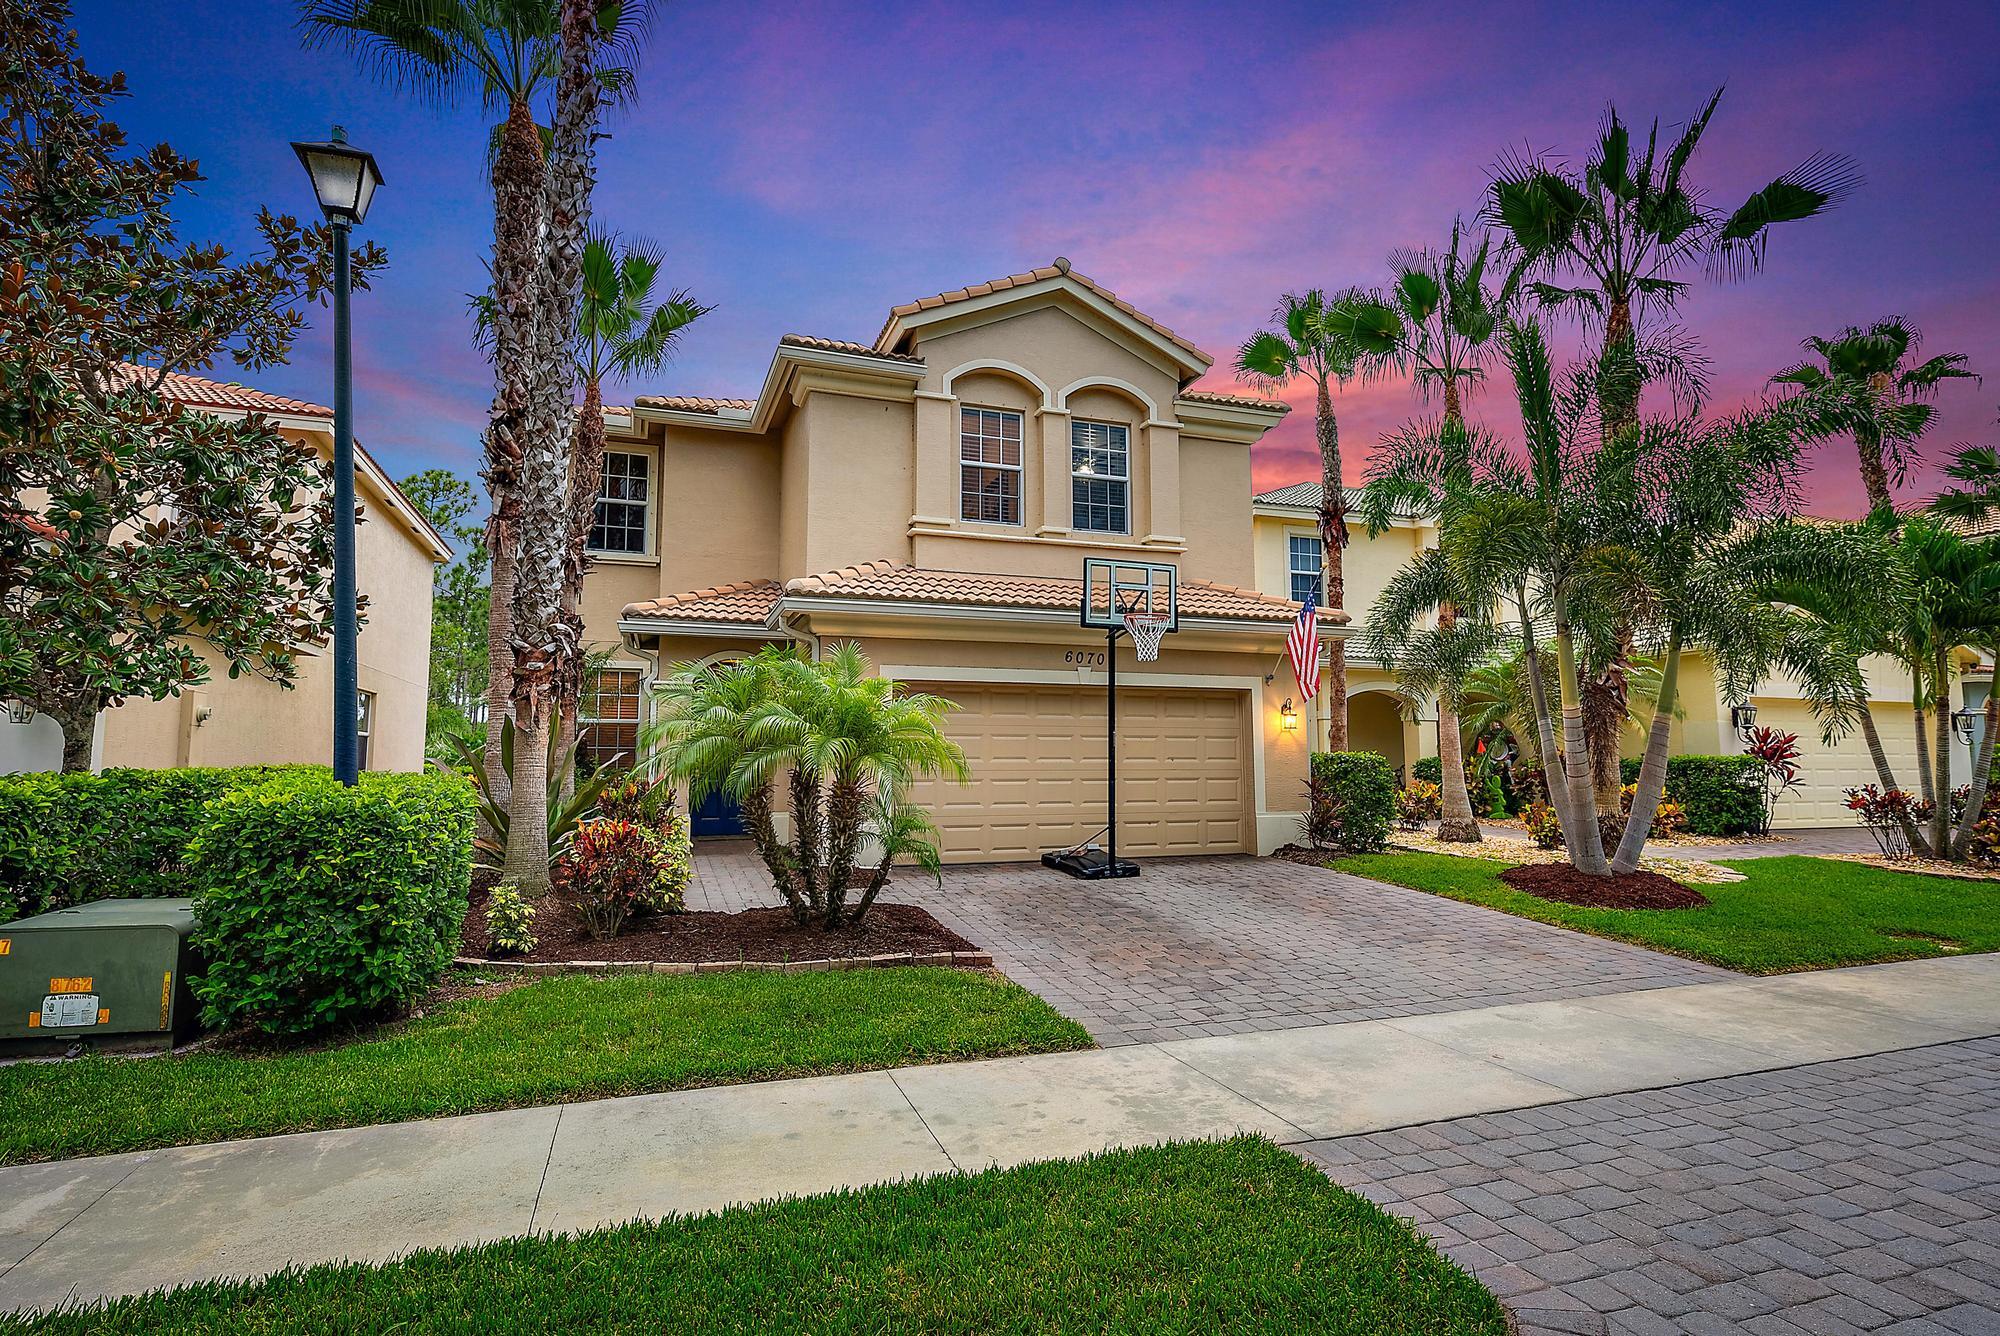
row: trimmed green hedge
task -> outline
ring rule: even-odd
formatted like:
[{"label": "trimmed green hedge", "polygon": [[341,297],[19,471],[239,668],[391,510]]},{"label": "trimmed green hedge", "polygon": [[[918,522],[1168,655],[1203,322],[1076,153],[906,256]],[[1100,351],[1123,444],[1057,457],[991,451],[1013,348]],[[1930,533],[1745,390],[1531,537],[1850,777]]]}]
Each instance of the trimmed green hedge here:
[{"label": "trimmed green hedge", "polygon": [[1418,758],[1410,767],[1411,779],[1442,785],[1442,767],[1441,758],[1433,755]]},{"label": "trimmed green hedge", "polygon": [[295,1034],[364,1019],[409,1003],[438,981],[455,954],[468,904],[475,804],[471,785],[461,777],[441,774],[368,774],[352,789],[321,772],[280,776],[211,801],[187,853],[198,880],[195,944],[208,963],[191,985],[203,1005],[204,1023],[220,1028],[248,1025],[272,1034]]},{"label": "trimmed green hedge", "polygon": [[1375,752],[1314,753],[1311,759],[1312,786],[1308,836],[1351,852],[1373,852],[1385,848],[1396,813],[1396,782],[1394,769],[1386,758]]},{"label": "trimmed green hedge", "polygon": [[1732,836],[1760,831],[1764,820],[1763,764],[1757,757],[1741,754],[1717,755],[1675,755],[1668,758],[1665,797],[1682,807],[1690,833],[1711,836]]},{"label": "trimmed green hedge", "polygon": [[326,772],[317,766],[155,769],[110,769],[94,774],[35,773],[0,777],[0,910],[0,921],[106,898],[190,897],[194,891],[184,856],[207,801],[282,774]]}]

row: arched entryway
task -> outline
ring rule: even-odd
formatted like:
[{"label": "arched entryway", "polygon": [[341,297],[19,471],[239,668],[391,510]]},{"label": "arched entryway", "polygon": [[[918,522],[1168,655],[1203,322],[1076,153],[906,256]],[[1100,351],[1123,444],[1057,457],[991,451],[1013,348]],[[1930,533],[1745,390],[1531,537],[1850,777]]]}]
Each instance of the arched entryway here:
[{"label": "arched entryway", "polygon": [[1355,751],[1372,751],[1383,755],[1399,773],[1406,765],[1404,702],[1401,696],[1387,690],[1370,690],[1349,695],[1348,704],[1349,748]]}]

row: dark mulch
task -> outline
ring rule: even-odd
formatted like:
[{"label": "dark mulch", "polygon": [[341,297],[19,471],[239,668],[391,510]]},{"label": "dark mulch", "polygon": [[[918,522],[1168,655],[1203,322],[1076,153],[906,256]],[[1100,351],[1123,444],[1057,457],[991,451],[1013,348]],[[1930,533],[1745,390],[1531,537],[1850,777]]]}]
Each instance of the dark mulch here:
[{"label": "dark mulch", "polygon": [[1667,910],[1697,908],[1711,903],[1701,892],[1657,873],[1643,871],[1619,876],[1601,877],[1587,874],[1566,863],[1513,866],[1499,872],[1500,879],[1516,889],[1547,900],[1581,906],[1626,910]]},{"label": "dark mulch", "polygon": [[[532,962],[583,961],[717,962],[738,961],[778,962],[817,959],[842,959],[894,953],[974,952],[982,949],[947,928],[919,906],[876,902],[859,928],[848,926],[829,932],[796,924],[786,908],[755,909],[732,913],[701,911],[631,918],[618,936],[607,941],[593,938],[575,907],[558,893],[538,904],[532,930],[538,942],[534,953],[512,959]],[[483,957],[487,954],[484,892],[477,892],[464,922],[462,954]]]}]

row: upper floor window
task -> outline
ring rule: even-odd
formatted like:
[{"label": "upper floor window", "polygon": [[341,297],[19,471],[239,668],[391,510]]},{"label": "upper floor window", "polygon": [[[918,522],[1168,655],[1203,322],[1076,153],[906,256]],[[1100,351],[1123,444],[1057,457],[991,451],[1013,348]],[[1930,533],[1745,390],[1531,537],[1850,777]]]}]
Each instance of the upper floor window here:
[{"label": "upper floor window", "polygon": [[1129,533],[1129,455],[1127,429],[1122,425],[1077,421],[1071,427],[1072,463],[1073,529],[1114,533]]},{"label": "upper floor window", "polygon": [[981,408],[963,408],[961,415],[961,519],[972,522],[1018,525],[1022,522],[1022,455],[1023,421],[1021,413]]},{"label": "upper floor window", "polygon": [[1317,601],[1323,599],[1321,582],[1323,566],[1323,553],[1321,539],[1316,535],[1290,534],[1288,538],[1289,595],[1293,601],[1302,603],[1310,593]]},{"label": "upper floor window", "polygon": [[588,548],[599,552],[642,555],[647,552],[650,527],[650,458],[642,454],[607,451],[603,457],[595,519],[588,538]]}]

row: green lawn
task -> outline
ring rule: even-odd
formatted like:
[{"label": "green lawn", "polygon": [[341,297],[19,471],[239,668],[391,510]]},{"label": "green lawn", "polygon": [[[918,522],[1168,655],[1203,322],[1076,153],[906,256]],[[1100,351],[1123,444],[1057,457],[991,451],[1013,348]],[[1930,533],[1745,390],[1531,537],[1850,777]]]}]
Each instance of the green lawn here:
[{"label": "green lawn", "polygon": [[462,1333],[491,1331],[845,1333],[1263,1332],[1419,1336],[1503,1336],[1507,1324],[1496,1299],[1409,1228],[1268,1142],[1243,1137],[928,1179],[565,1237],[518,1238],[450,1252],[424,1252],[384,1266],[330,1265],[250,1283],[211,1283],[48,1319],[38,1330],[54,1333],[227,1332]]},{"label": "green lawn", "polygon": [[1498,909],[1527,918],[1647,946],[1756,975],[1956,954],[2000,950],[2000,884],[1893,872],[1850,863],[1799,856],[1739,860],[1724,864],[1745,874],[1746,881],[1698,887],[1712,903],[1699,909],[1664,911],[1607,910],[1572,906],[1524,894],[1499,881],[1502,863],[1446,855],[1395,853],[1341,858],[1330,865],[1340,870]]},{"label": "green lawn", "polygon": [[1086,1032],[1020,986],[986,975],[945,968],[909,967],[790,975],[748,972],[695,975],[557,976],[503,994],[448,1002],[420,1018],[336,1047],[263,1056],[208,1052],[140,1060],[103,1057],[0,1067],[0,1164],[694,1087],[959,1059],[1090,1047]]}]

